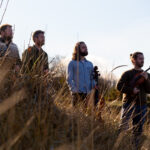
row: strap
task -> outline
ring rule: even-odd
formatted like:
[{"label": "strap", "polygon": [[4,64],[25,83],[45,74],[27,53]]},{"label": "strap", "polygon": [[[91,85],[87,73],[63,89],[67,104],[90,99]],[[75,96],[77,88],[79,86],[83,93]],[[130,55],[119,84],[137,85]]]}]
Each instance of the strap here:
[{"label": "strap", "polygon": [[32,48],[33,47],[28,47],[28,52],[31,52]]}]

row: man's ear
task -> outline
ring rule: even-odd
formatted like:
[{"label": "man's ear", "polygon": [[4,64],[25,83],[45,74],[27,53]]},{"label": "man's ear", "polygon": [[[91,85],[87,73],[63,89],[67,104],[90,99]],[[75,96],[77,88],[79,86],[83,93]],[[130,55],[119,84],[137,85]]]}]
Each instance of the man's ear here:
[{"label": "man's ear", "polygon": [[36,37],[34,37],[33,40],[34,44],[36,40]]},{"label": "man's ear", "polygon": [[0,35],[3,36],[4,36],[4,31],[1,31]]},{"label": "man's ear", "polygon": [[134,59],[132,59],[132,63],[135,64],[136,62],[136,60]]}]

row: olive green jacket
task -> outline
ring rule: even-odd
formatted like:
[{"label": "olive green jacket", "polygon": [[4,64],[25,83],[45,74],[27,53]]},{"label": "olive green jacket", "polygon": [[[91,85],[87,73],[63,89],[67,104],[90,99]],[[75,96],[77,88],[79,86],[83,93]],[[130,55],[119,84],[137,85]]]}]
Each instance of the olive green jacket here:
[{"label": "olive green jacket", "polygon": [[39,50],[35,45],[31,47],[30,47],[24,51],[24,53],[22,55],[22,72],[25,73],[43,74],[45,72],[43,71],[49,69],[48,62],[48,56],[46,52],[42,49]]}]

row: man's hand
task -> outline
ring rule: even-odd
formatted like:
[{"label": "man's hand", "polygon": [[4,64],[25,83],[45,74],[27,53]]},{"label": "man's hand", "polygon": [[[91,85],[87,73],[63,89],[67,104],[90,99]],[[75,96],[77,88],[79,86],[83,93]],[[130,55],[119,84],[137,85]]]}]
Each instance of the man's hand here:
[{"label": "man's hand", "polygon": [[141,91],[139,89],[135,87],[133,90],[133,94],[135,95],[139,93]]},{"label": "man's hand", "polygon": [[148,74],[145,72],[141,73],[141,74],[145,79],[146,81],[148,78]]}]

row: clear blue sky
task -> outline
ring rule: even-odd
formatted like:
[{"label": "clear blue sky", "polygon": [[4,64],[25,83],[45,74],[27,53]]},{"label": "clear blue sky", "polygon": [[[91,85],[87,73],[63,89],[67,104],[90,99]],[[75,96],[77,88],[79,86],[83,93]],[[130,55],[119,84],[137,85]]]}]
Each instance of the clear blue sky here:
[{"label": "clear blue sky", "polygon": [[[15,33],[14,42],[19,46],[20,54],[23,50],[25,40],[26,46],[27,46],[31,32],[35,31],[37,29],[41,29],[46,31],[46,44],[44,48],[50,57],[57,55],[57,54],[65,56],[71,56],[74,46],[77,40],[81,40],[86,42],[89,50],[89,54],[93,57],[102,61],[104,60],[109,66],[115,66],[119,65],[124,64],[130,65],[129,54],[135,51],[144,51],[146,59],[145,67],[149,67],[150,63],[150,0],[10,0],[10,2],[3,23],[9,23],[15,26]],[[2,13],[1,9],[0,13]]]}]

